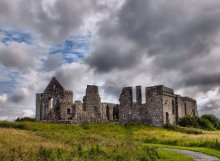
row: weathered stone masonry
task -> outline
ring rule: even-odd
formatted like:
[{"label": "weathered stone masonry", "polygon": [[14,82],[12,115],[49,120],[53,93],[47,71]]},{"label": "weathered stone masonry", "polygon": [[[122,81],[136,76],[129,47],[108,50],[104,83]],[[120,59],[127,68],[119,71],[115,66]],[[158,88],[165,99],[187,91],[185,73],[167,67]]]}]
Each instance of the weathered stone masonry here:
[{"label": "weathered stone masonry", "polygon": [[72,110],[71,105],[72,107],[73,97],[73,92],[71,91],[65,90],[58,81],[54,78],[53,78],[47,87],[44,92],[36,95],[36,119],[39,120],[52,120],[56,121],[61,120],[70,120],[72,116],[71,117]]},{"label": "weathered stone masonry", "polygon": [[98,91],[98,87],[93,85],[88,85],[87,87],[85,96],[83,97],[83,101],[75,101],[73,104],[73,91],[65,90],[55,77],[54,77],[48,85],[44,92],[36,94],[36,119],[39,121],[60,122],[79,123],[84,123],[112,121],[118,121],[123,124],[126,123],[141,123],[149,125],[157,126],[161,126],[167,123],[176,124],[179,119],[187,115],[196,116],[198,115],[196,101],[190,98],[174,94],[173,89],[168,88],[162,85],[158,86],[146,87],[145,90],[145,103],[142,102],[142,90],[141,86],[136,86],[136,102],[134,102],[133,95],[133,91],[132,87],[127,87],[123,88],[119,100],[120,104],[106,103],[101,103],[101,98]]},{"label": "weathered stone masonry", "polygon": [[79,123],[110,121],[114,121],[118,120],[118,105],[110,103],[101,103],[101,99],[99,95],[98,86],[88,85],[86,90],[86,94],[83,98],[83,102],[79,101],[75,101],[73,104],[73,92],[71,91],[65,90],[54,76],[49,84],[43,93],[36,94],[36,119],[39,121],[60,122]]},{"label": "weathered stone masonry", "polygon": [[133,101],[132,87],[124,87],[120,96],[119,119],[119,123],[142,123],[155,126],[161,126],[164,124],[168,123],[172,124],[176,124],[179,119],[187,115],[196,116],[198,115],[196,101],[190,98],[186,97],[182,97],[174,94],[173,89],[168,88],[162,85],[158,86],[148,87],[145,88],[145,98],[146,102],[142,104],[141,87],[139,86],[136,87],[136,102]]}]

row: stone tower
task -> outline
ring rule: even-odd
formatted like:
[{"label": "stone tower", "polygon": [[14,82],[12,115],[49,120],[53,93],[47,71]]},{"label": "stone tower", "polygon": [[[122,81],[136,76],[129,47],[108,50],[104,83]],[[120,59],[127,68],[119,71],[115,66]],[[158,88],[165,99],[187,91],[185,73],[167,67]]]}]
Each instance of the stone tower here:
[{"label": "stone tower", "polygon": [[90,120],[89,122],[97,122],[101,120],[102,118],[102,112],[103,114],[102,108],[101,99],[99,95],[98,88],[98,86],[91,85],[87,85],[86,94],[83,98],[83,111],[87,111],[88,115],[88,116]]}]

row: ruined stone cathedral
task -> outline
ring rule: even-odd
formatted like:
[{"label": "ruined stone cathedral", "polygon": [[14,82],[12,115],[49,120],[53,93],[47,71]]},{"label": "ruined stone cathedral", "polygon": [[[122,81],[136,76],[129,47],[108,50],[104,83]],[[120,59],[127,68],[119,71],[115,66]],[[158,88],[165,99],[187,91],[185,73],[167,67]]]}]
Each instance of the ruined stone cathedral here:
[{"label": "ruined stone cathedral", "polygon": [[[91,85],[87,85],[86,93],[82,101],[77,101],[73,102],[73,92],[69,90],[65,90],[54,76],[42,94],[37,92],[36,97],[36,117],[37,121],[68,123],[87,123],[102,122],[113,121],[121,123],[141,123],[149,125],[157,126],[161,126],[167,123],[176,124],[180,118],[187,115],[194,116],[198,115],[197,109],[197,105],[196,100],[186,97],[182,97],[179,95],[174,94],[173,89],[168,88],[162,85],[150,87],[145,87],[145,103],[143,103],[142,98],[142,93],[141,86],[136,86],[136,91],[134,94],[132,87],[127,87],[123,88],[119,100],[120,104],[109,103],[105,103],[101,102],[101,98],[98,90],[98,86]],[[135,102],[132,95],[136,94],[136,100]]]}]

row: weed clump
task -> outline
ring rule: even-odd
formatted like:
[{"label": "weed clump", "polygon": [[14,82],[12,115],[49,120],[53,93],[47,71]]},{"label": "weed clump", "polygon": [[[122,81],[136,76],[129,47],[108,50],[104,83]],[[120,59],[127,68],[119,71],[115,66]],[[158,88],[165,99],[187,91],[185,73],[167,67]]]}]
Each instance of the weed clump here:
[{"label": "weed clump", "polygon": [[155,147],[145,146],[144,148],[143,146],[142,153],[139,154],[139,161],[155,161],[160,158],[160,156],[158,152],[158,149]]}]

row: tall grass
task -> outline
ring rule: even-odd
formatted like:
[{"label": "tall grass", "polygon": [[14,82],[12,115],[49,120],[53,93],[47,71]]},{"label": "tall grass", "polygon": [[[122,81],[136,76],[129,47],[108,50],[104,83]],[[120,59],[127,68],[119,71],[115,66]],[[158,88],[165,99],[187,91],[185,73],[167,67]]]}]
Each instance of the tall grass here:
[{"label": "tall grass", "polygon": [[155,160],[159,158],[158,150],[150,147],[142,146],[146,143],[150,143],[183,146],[206,147],[216,149],[220,149],[220,132],[209,132],[203,131],[197,132],[193,131],[189,132],[188,129],[174,129],[170,130],[162,128],[151,127],[138,124],[130,125],[121,125],[114,123],[87,124],[77,125],[70,125],[46,123],[28,122],[18,122],[12,123],[4,122],[0,122],[0,148],[0,160],[4,161],[16,159],[16,161],[24,160],[25,161],[40,160],[56,161],[71,160],[106,160],[111,161],[115,160],[122,161],[133,160],[131,161],[150,160]]}]

